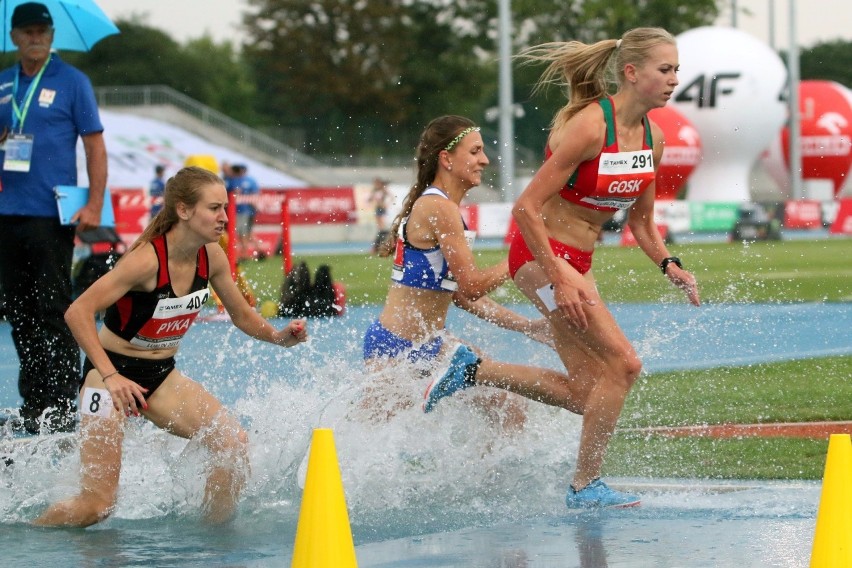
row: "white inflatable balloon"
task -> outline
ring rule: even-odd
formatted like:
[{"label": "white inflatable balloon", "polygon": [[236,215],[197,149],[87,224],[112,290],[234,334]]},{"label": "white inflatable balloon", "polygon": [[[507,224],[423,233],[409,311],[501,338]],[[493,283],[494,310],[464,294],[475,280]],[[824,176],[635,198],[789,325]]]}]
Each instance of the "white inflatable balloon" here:
[{"label": "white inflatable balloon", "polygon": [[732,28],[712,26],[692,29],[677,36],[680,63],[679,84],[671,102],[696,128],[701,135],[703,159],[691,176],[688,185],[687,199],[698,201],[750,201],[750,173],[753,163],[777,135],[785,120],[787,113],[784,96],[787,79],[787,72],[780,57],[765,44],[745,32]]}]

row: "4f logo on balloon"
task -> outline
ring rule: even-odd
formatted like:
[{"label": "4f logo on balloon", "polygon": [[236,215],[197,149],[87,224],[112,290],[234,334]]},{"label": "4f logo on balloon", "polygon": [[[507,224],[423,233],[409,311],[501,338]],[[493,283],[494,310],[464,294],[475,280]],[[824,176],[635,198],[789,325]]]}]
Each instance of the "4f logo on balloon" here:
[{"label": "4f logo on balloon", "polygon": [[720,96],[733,95],[735,86],[731,83],[742,77],[740,72],[729,72],[727,73],[719,73],[708,76],[703,73],[685,85],[675,97],[676,102],[694,102],[698,108],[715,108],[719,102]]}]

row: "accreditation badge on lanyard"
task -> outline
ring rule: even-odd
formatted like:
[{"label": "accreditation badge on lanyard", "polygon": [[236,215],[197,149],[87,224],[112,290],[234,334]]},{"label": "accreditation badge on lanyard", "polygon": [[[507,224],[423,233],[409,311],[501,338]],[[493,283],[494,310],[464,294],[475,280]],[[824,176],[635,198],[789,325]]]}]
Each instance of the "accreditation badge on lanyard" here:
[{"label": "accreditation badge on lanyard", "polygon": [[23,134],[24,123],[33,96],[38,87],[40,80],[52,57],[48,56],[47,60],[33,80],[24,95],[23,108],[19,107],[17,101],[18,86],[20,78],[20,67],[16,73],[13,85],[12,100],[12,128],[13,132],[8,135],[4,145],[5,154],[3,164],[4,171],[29,172],[32,159],[34,137],[30,134]]},{"label": "accreditation badge on lanyard", "polygon": [[5,156],[3,166],[4,171],[29,172],[32,157],[33,141],[33,136],[28,134],[9,134],[5,143]]}]

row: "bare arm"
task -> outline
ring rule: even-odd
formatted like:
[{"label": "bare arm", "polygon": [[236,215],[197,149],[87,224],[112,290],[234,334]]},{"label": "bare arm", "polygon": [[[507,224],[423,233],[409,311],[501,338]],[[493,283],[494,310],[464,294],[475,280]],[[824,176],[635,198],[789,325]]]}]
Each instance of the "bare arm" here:
[{"label": "bare arm", "polygon": [[[655,222],[654,217],[655,184],[642,194],[629,211],[628,224],[635,237],[638,244],[645,254],[659,267],[663,259],[671,256]],[[700,302],[696,281],[693,275],[671,262],[666,269],[666,275],[672,283],[683,290],[692,304],[698,306]],[[664,139],[662,131],[652,122],[653,137],[655,141],[654,148],[654,158],[655,168],[658,168],[662,156],[664,145]]]},{"label": "bare arm", "polygon": [[530,319],[515,312],[496,302],[486,295],[476,300],[471,300],[457,291],[453,297],[454,304],[479,318],[504,329],[521,333],[537,341],[553,347],[553,340],[551,326],[545,318]]},{"label": "bare arm", "polygon": [[144,393],[148,391],[136,383],[118,374],[100,342],[96,322],[96,314],[113,304],[132,289],[153,289],[155,285],[158,265],[156,255],[150,245],[144,245],[125,254],[113,269],[95,282],[71,304],[65,314],[65,320],[76,340],[96,369],[104,379],[104,384],[109,391],[115,408],[121,412],[130,408],[136,414],[137,400],[140,406],[145,407]]},{"label": "bare arm", "polygon": [[92,229],[100,226],[107,178],[107,154],[102,132],[97,132],[82,137],[86,158],[87,170],[89,181],[89,198],[87,204],[72,217],[71,221],[77,223],[77,231],[83,231]]},{"label": "bare arm", "polygon": [[[498,287],[508,279],[508,264],[507,260],[490,267],[482,269],[476,265],[473,254],[464,235],[464,228],[458,206],[453,202],[440,197],[427,197],[421,199],[429,209],[425,214],[433,237],[437,241],[462,294],[474,301]],[[422,211],[419,217],[423,217]]]},{"label": "bare arm", "polygon": [[225,253],[220,246],[214,244],[206,246],[210,265],[210,281],[220,300],[230,316],[235,326],[248,335],[256,339],[283,346],[290,347],[307,340],[306,320],[293,320],[281,330],[277,329],[251,307],[245,299],[231,277],[230,268]]},{"label": "bare arm", "polygon": [[512,213],[528,247],[542,267],[554,288],[554,295],[557,307],[566,317],[581,329],[585,329],[588,324],[582,305],[594,305],[592,285],[571,266],[555,256],[549,244],[548,232],[543,220],[544,204],[560,191],[565,182],[582,162],[592,158],[601,150],[604,135],[602,111],[597,110],[597,105],[591,105],[573,118],[561,129],[558,146],[552,148],[553,154],[542,165],[516,202]]}]

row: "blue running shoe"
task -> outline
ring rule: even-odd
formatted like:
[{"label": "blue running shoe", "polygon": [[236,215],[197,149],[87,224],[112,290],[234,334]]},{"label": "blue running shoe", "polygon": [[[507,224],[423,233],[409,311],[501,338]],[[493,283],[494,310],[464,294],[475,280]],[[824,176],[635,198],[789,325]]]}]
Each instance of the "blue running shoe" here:
[{"label": "blue running shoe", "polygon": [[570,487],[566,496],[566,504],[569,509],[615,508],[623,508],[637,506],[641,503],[638,496],[620,492],[610,488],[602,481],[599,478],[594,480],[588,485],[579,491],[575,491],[573,487]]},{"label": "blue running shoe", "polygon": [[481,361],[476,354],[464,345],[460,345],[453,354],[449,368],[442,376],[434,380],[427,388],[424,394],[423,411],[427,413],[432,411],[436,403],[443,398],[474,385],[474,377]]}]

